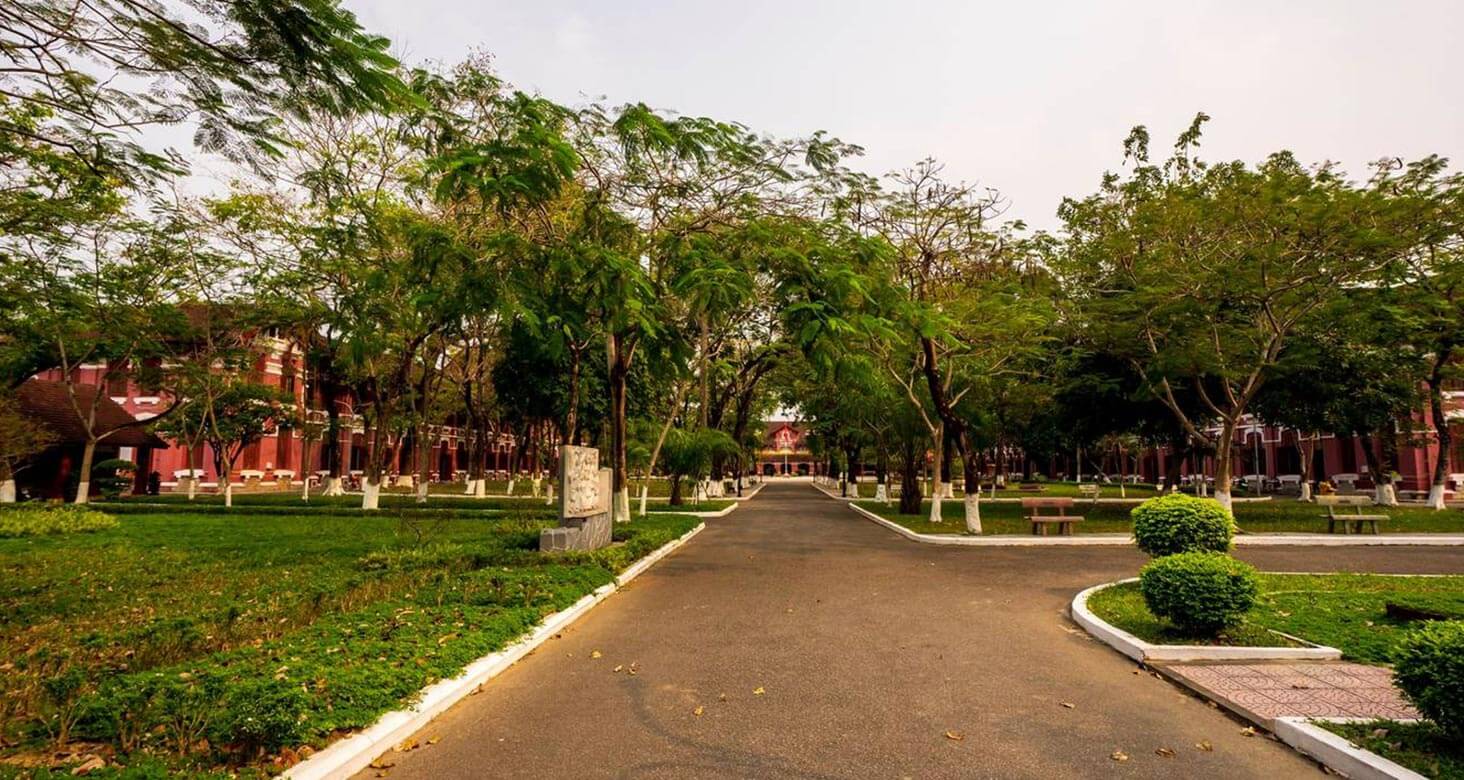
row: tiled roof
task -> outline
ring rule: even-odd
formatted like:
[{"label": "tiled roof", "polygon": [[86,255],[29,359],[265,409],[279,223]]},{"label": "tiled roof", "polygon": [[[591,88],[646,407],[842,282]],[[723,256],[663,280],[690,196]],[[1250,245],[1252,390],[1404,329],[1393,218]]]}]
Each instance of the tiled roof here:
[{"label": "tiled roof", "polygon": [[[20,385],[16,391],[16,397],[22,411],[27,415],[39,420],[54,432],[64,444],[84,443],[87,438],[86,431],[72,404],[65,383],[32,379]],[[167,448],[167,443],[137,425],[124,426],[134,423],[136,419],[121,406],[104,395],[97,403],[94,430],[99,433],[116,430],[101,441],[106,444],[121,446]],[[77,403],[83,411],[87,411],[99,389],[95,386],[78,383],[75,387]]]}]

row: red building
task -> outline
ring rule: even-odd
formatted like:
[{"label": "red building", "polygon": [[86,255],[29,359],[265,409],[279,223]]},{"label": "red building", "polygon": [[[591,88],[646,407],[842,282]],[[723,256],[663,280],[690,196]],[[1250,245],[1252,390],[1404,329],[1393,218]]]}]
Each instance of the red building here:
[{"label": "red building", "polygon": [[765,422],[763,444],[757,453],[756,473],[766,476],[807,476],[823,473],[823,464],[818,462],[809,450],[806,441],[806,432],[798,422],[790,420],[774,420]]}]

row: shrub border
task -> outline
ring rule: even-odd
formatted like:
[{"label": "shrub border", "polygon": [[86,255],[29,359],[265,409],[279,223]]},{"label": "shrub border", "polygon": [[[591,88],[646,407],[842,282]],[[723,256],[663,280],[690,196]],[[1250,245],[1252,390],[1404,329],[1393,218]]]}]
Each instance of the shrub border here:
[{"label": "shrub border", "polygon": [[1147,642],[1097,617],[1087,606],[1088,599],[1097,592],[1116,585],[1137,581],[1135,577],[1089,587],[1076,595],[1070,606],[1070,616],[1091,635],[1133,660],[1143,663],[1151,662],[1262,660],[1340,660],[1343,652],[1336,648],[1308,643],[1308,647],[1249,647],[1190,645],[1163,645]]},{"label": "shrub border", "polygon": [[422,728],[459,701],[507,669],[578,619],[617,590],[705,529],[704,522],[645,556],[617,576],[613,582],[602,586],[565,609],[547,616],[528,634],[503,649],[472,662],[456,677],[434,683],[419,692],[417,703],[410,708],[385,713],[372,725],[332,744],[284,772],[281,776],[295,780],[336,780],[349,777],[368,767],[370,763]]},{"label": "shrub border", "polygon": [[1277,738],[1297,751],[1318,761],[1330,769],[1352,780],[1426,780],[1424,776],[1384,757],[1354,745],[1345,738],[1317,725],[1316,722],[1372,722],[1366,718],[1316,718],[1287,716],[1274,719],[1272,730]]}]

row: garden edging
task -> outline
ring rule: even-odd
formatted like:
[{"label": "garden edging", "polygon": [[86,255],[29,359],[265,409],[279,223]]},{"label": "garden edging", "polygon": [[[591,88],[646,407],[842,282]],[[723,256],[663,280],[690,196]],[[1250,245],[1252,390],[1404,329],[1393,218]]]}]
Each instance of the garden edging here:
[{"label": "garden edging", "polygon": [[688,541],[707,526],[701,523],[688,532],[645,556],[617,576],[614,582],[602,586],[565,609],[547,616],[533,631],[506,647],[472,662],[456,677],[432,684],[420,691],[418,703],[410,708],[386,713],[371,726],[332,744],[292,767],[280,776],[294,780],[338,780],[355,774],[408,737],[428,725],[433,719],[520,660],[582,616],[617,590]]},{"label": "garden edging", "polygon": [[1318,719],[1289,716],[1275,719],[1272,730],[1277,738],[1299,752],[1316,760],[1332,770],[1352,780],[1425,780],[1424,776],[1392,761],[1355,745],[1345,738],[1317,725],[1311,721],[1348,722],[1362,719]]},{"label": "garden edging", "polygon": [[1153,661],[1174,662],[1197,661],[1288,660],[1339,660],[1342,655],[1340,649],[1318,645],[1306,647],[1252,647],[1189,645],[1160,645],[1147,642],[1097,617],[1087,606],[1088,599],[1095,593],[1112,586],[1137,581],[1137,577],[1092,586],[1077,594],[1070,605],[1070,616],[1091,635],[1133,660],[1143,663]]}]

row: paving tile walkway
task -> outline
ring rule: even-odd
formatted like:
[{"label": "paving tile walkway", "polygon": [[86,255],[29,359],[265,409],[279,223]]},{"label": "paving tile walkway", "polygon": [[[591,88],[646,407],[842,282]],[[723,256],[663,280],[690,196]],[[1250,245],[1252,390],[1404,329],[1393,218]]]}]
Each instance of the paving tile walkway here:
[{"label": "paving tile walkway", "polygon": [[1223,705],[1268,727],[1278,717],[1361,717],[1379,719],[1415,719],[1420,716],[1393,684],[1391,671],[1386,668],[1346,662],[1253,662],[1247,663],[1170,664],[1162,668],[1168,675]]}]

